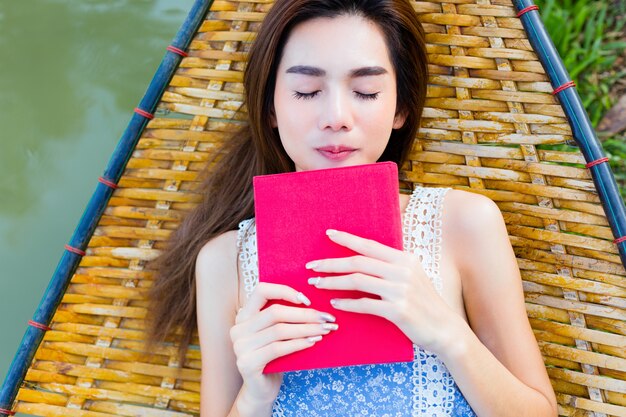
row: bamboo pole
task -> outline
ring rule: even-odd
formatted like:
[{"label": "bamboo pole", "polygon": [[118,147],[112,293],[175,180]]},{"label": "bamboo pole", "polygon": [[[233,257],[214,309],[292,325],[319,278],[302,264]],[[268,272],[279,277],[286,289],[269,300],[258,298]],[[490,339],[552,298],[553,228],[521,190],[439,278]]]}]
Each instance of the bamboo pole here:
[{"label": "bamboo pole", "polygon": [[564,65],[557,51],[540,18],[538,7],[533,4],[532,0],[513,0],[529,39],[544,68],[561,103],[572,130],[573,136],[585,159],[611,228],[619,253],[622,264],[626,266],[626,210],[613,174],[604,153],[600,142],[597,137],[579,96]]}]

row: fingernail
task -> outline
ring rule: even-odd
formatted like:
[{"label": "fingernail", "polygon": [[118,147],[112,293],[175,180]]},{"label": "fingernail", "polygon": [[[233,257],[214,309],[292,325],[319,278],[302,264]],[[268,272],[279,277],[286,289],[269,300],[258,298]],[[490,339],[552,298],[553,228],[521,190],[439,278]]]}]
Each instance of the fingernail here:
[{"label": "fingernail", "polygon": [[327,322],[335,322],[336,320],[336,319],[333,315],[323,312],[325,313],[321,313],[321,315],[320,315],[322,319],[323,320]]},{"label": "fingernail", "polygon": [[337,233],[337,231],[333,229],[327,229],[326,232],[327,235],[330,236],[335,236]]},{"label": "fingernail", "polygon": [[338,324],[332,323],[324,323],[321,325],[323,329],[330,330],[337,330],[338,328]]},{"label": "fingernail", "polygon": [[311,305],[311,301],[302,293],[300,291],[297,295],[297,299],[301,302],[307,306],[309,306]]},{"label": "fingernail", "polygon": [[315,286],[316,286],[320,283],[321,279],[321,277],[313,277],[308,279],[308,284]]},{"label": "fingernail", "polygon": [[312,269],[318,266],[319,265],[319,261],[310,261],[312,262],[308,262],[305,266],[306,269]]},{"label": "fingernail", "polygon": [[314,343],[321,340],[323,336],[319,335],[317,336],[308,337],[307,339],[310,343]]},{"label": "fingernail", "polygon": [[332,299],[331,298],[330,303],[333,307],[337,307],[339,303],[340,302],[336,299]]}]

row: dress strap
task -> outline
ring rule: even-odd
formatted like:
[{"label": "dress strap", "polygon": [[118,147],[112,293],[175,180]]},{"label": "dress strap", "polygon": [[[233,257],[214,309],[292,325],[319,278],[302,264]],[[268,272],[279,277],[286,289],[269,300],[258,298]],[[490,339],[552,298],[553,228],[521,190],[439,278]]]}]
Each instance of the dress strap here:
[{"label": "dress strap", "polygon": [[[443,200],[450,188],[435,188],[417,186],[410,198],[403,224],[404,250],[417,255],[426,274],[439,294],[442,294],[442,280],[440,274],[441,246],[442,242],[442,222]],[[438,358],[436,354],[414,345],[414,360],[412,364],[413,371],[411,377],[413,384],[413,416],[426,416],[447,417],[452,415],[455,391],[454,380],[442,361]]]},{"label": "dress strap", "polygon": [[417,186],[411,196],[406,211],[403,226],[404,250],[416,254],[420,260],[425,271],[431,280],[438,293],[442,294],[442,283],[440,275],[441,246],[442,242],[442,217],[444,197],[451,188],[438,188]]},{"label": "dress strap", "polygon": [[244,288],[247,300],[258,282],[258,265],[257,246],[255,218],[243,220],[239,223],[237,239],[238,266],[244,281]]}]

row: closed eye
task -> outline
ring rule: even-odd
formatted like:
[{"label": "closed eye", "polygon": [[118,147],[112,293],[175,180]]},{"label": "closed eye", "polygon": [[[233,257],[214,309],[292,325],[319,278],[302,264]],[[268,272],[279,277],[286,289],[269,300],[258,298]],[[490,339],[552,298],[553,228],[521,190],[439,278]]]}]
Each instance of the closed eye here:
[{"label": "closed eye", "polygon": [[357,96],[358,97],[365,100],[375,100],[378,98],[379,92],[374,93],[370,94],[366,94],[355,91],[355,93]]},{"label": "closed eye", "polygon": [[[304,93],[295,91],[293,95],[296,99],[301,99],[305,100],[312,99],[320,93],[320,90],[309,93]],[[355,91],[355,95],[359,98],[365,100],[375,100],[378,98],[379,92],[368,94],[362,93]]]},{"label": "closed eye", "polygon": [[297,99],[301,99],[306,100],[311,99],[317,95],[320,91],[321,90],[319,90],[309,93],[303,93],[296,91],[294,92],[293,96]]}]

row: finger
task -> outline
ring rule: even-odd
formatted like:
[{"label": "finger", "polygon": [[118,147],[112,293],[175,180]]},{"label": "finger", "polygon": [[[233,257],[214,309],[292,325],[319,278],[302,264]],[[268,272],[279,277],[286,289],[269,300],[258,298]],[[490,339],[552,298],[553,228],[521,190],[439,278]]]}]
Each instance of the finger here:
[{"label": "finger", "polygon": [[236,324],[247,320],[262,309],[266,305],[269,300],[284,300],[296,304],[310,305],[311,303],[305,295],[286,285],[269,283],[259,283],[252,292],[250,297],[236,317]]},{"label": "finger", "polygon": [[247,320],[240,320],[231,330],[231,338],[235,344],[239,340],[248,338],[248,335],[254,335],[261,331],[278,323],[316,323],[335,322],[336,318],[330,313],[302,307],[294,307],[275,304],[260,312],[257,312]]},{"label": "finger", "polygon": [[402,250],[390,247],[374,240],[358,236],[344,231],[340,231],[332,229],[328,229],[326,233],[331,240],[339,245],[344,246],[362,255],[390,263],[398,263],[402,261]]},{"label": "finger", "polygon": [[329,277],[324,278],[320,277],[309,278],[308,283],[319,289],[348,290],[355,290],[365,292],[376,295],[386,299],[397,292],[394,289],[394,284],[383,279],[360,273],[346,275]]},{"label": "finger", "polygon": [[289,354],[298,351],[308,348],[320,341],[324,337],[318,336],[308,338],[296,339],[285,341],[274,342],[256,351],[255,354],[259,363],[263,364],[261,369],[265,367],[266,364],[275,359]]},{"label": "finger", "polygon": [[257,350],[269,344],[279,341],[283,341],[295,339],[300,339],[313,336],[325,335],[338,329],[337,323],[328,323],[303,324],[279,323],[267,328],[256,334],[247,341],[249,350]]},{"label": "finger", "polygon": [[359,313],[376,315],[392,321],[393,311],[395,311],[392,303],[386,301],[369,298],[363,297],[365,298],[353,299],[332,299],[331,303],[333,307],[339,310]]},{"label": "finger", "polygon": [[331,314],[308,308],[287,306],[278,304],[275,304],[258,313],[254,318],[247,323],[247,331],[251,333],[258,332],[275,324],[280,323],[313,323],[334,322],[336,319]]},{"label": "finger", "polygon": [[398,266],[376,259],[360,255],[355,256],[340,258],[331,258],[314,261],[307,264],[305,268],[318,272],[340,273],[347,272],[359,272],[377,277],[383,277],[392,278]]},{"label": "finger", "polygon": [[255,376],[258,372],[263,370],[268,363],[277,358],[298,351],[309,348],[322,339],[322,336],[316,336],[275,342],[256,351],[252,351],[248,354],[237,358],[237,366],[242,376],[246,379],[246,375]]}]

